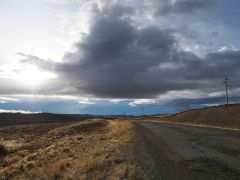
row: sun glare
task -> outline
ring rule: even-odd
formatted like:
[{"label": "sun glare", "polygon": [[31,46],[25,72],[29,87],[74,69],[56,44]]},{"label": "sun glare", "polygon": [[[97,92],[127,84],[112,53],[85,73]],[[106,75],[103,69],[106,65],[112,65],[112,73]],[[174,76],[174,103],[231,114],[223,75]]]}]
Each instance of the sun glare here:
[{"label": "sun glare", "polygon": [[36,86],[45,81],[48,79],[55,77],[52,73],[44,72],[39,70],[35,68],[33,69],[29,69],[19,73],[17,79],[23,83],[27,85],[34,86]]}]

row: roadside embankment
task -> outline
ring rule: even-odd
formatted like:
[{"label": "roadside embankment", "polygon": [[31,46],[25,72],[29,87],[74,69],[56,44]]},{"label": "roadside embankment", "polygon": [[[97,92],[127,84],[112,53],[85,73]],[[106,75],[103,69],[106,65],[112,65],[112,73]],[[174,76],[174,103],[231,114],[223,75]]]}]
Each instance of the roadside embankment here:
[{"label": "roadside embankment", "polygon": [[185,111],[178,113],[169,115],[165,115],[157,117],[150,117],[146,119],[148,120],[166,122],[166,123],[183,124],[196,126],[209,127],[220,128],[225,129],[229,129],[240,130],[240,104],[234,104],[232,105],[225,105],[210,107],[202,109],[191,110]]}]

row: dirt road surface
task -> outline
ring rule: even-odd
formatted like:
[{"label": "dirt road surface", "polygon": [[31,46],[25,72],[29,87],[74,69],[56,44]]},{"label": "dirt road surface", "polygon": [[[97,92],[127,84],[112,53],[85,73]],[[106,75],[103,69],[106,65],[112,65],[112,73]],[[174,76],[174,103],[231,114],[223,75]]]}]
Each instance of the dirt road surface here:
[{"label": "dirt road surface", "polygon": [[148,150],[155,160],[156,166],[163,179],[204,179],[214,180],[216,179],[221,180],[236,179],[240,179],[240,131],[233,131],[217,129],[193,127],[183,125],[165,124],[157,122],[137,122],[140,131],[145,139],[146,143],[148,146]]}]

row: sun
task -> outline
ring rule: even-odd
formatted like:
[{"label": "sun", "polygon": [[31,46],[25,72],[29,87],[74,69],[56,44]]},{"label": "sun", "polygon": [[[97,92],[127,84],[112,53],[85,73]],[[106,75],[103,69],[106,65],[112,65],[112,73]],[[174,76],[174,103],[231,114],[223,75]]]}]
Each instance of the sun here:
[{"label": "sun", "polygon": [[32,69],[27,69],[19,73],[18,72],[17,78],[18,80],[26,85],[33,86],[37,86],[44,82],[45,81],[51,78],[56,77],[51,73],[45,72],[40,70],[36,68],[30,68]]},{"label": "sun", "polygon": [[42,75],[38,72],[30,71],[25,71],[27,72],[23,72],[19,74],[19,77],[20,81],[24,83],[24,84],[35,85],[41,82],[44,79],[40,76]]}]

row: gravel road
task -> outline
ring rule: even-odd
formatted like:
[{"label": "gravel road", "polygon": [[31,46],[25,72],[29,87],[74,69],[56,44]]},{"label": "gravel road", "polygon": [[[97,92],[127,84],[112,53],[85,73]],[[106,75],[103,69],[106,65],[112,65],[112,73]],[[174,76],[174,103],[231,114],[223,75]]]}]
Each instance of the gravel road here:
[{"label": "gravel road", "polygon": [[148,122],[137,122],[141,131],[144,136],[149,148],[149,152],[153,155],[159,170],[162,175],[162,179],[240,179],[240,131],[233,131],[217,129],[193,127],[183,125],[165,124],[157,122]]}]

